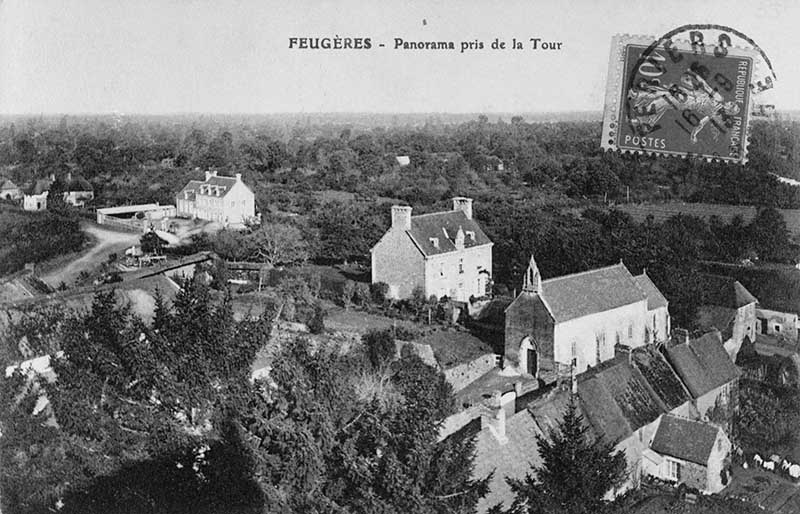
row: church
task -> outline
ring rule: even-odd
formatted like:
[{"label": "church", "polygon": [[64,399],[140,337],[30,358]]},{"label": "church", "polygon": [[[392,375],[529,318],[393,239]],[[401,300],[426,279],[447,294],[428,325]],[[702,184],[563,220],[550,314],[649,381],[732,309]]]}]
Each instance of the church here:
[{"label": "church", "polygon": [[545,380],[568,372],[579,373],[615,357],[615,345],[633,348],[668,339],[670,324],[667,301],[646,274],[633,276],[622,262],[614,265],[564,276],[543,280],[535,261],[532,256],[524,277],[523,290],[506,309],[504,367]]}]

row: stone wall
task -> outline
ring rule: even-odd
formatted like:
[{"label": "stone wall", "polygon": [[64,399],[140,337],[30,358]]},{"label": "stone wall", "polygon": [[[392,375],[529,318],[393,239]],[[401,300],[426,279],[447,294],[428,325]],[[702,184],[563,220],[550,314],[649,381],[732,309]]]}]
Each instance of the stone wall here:
[{"label": "stone wall", "polygon": [[487,373],[497,366],[499,356],[494,354],[485,354],[480,357],[469,362],[444,370],[447,381],[452,385],[454,392],[459,391],[483,375]]}]

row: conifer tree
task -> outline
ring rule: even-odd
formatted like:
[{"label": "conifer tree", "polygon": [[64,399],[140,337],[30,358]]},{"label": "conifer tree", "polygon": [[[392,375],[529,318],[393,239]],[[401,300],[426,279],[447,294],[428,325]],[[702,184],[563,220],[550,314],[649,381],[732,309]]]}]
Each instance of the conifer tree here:
[{"label": "conifer tree", "polygon": [[537,436],[537,444],[543,463],[541,467],[536,467],[522,480],[508,479],[509,484],[517,496],[509,513],[515,514],[586,514],[602,512],[605,506],[603,498],[606,493],[621,483],[625,473],[626,459],[623,451],[615,452],[612,444],[591,437],[580,413],[575,395],[571,395],[562,420],[556,429],[551,430],[548,438]]}]

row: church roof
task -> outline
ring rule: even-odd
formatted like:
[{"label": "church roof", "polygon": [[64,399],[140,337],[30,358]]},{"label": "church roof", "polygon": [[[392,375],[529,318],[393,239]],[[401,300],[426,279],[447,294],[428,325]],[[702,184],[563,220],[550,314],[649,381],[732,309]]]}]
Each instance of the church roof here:
[{"label": "church roof", "polygon": [[673,415],[665,415],[661,421],[651,444],[651,449],[660,454],[703,465],[707,465],[719,432],[719,427],[702,421],[696,421]]},{"label": "church roof", "polygon": [[647,299],[645,293],[624,265],[620,263],[615,265],[542,281],[541,297],[556,322],[563,322],[592,314],[606,311]]},{"label": "church roof", "polygon": [[740,373],[724,348],[720,333],[714,330],[697,339],[671,346],[666,349],[668,359],[694,398],[697,398],[739,377]]},{"label": "church roof", "polygon": [[[471,248],[492,243],[475,220],[467,218],[466,214],[462,211],[451,211],[411,216],[411,229],[407,231],[420,251],[427,256],[448,253],[456,250],[455,241],[456,235],[460,228],[464,233],[464,248]],[[433,243],[432,239],[436,240],[438,247]]]},{"label": "church roof", "polygon": [[635,277],[636,282],[646,295],[647,297],[647,306],[648,310],[653,310],[659,308],[667,307],[668,303],[666,299],[645,272],[640,275]]}]

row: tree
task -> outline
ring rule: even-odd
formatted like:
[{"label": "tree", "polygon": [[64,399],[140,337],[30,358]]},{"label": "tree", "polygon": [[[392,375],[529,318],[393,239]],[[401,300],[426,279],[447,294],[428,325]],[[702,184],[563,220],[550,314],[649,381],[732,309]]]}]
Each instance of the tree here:
[{"label": "tree", "polygon": [[543,462],[541,467],[533,468],[533,475],[529,474],[522,480],[508,479],[509,483],[516,496],[511,509],[511,513],[548,513],[586,514],[601,512],[605,506],[603,496],[610,490],[619,485],[624,476],[626,465],[625,455],[623,451],[613,453],[613,445],[599,440],[592,440],[579,412],[576,396],[571,394],[562,420],[556,429],[551,430],[548,437],[537,436],[537,443]]},{"label": "tree", "polygon": [[451,514],[474,511],[477,500],[487,493],[487,480],[471,480],[474,440],[470,438],[437,441],[440,423],[452,411],[452,392],[442,374],[424,363],[417,356],[409,356],[375,374],[357,354],[342,355],[338,348],[319,345],[313,352],[305,341],[297,340],[283,348],[267,381],[258,382],[261,391],[251,397],[252,402],[241,422],[254,443],[255,473],[266,499],[266,510],[272,512],[356,512]]},{"label": "tree", "polygon": [[140,243],[143,254],[152,254],[159,255],[163,252],[163,248],[166,242],[158,236],[152,229],[140,237]]},{"label": "tree", "polygon": [[271,266],[282,264],[288,265],[301,263],[307,260],[309,256],[307,246],[299,229],[295,226],[283,223],[265,223],[250,235],[254,258]]},{"label": "tree", "polygon": [[[250,365],[269,336],[271,317],[235,322],[228,298],[217,304],[204,284],[188,279],[169,308],[157,294],[155,319],[149,327],[126,306],[118,305],[113,291],[98,292],[88,313],[71,313],[58,323],[61,358],[50,357],[55,381],[39,378],[35,387],[22,375],[0,384],[3,399],[18,398],[0,405],[0,449],[3,510],[8,512],[45,511],[61,504],[65,512],[151,511],[154,505],[167,512],[171,505],[200,506],[212,500],[219,487],[207,480],[208,463],[218,458],[230,465],[226,458],[236,449],[219,442],[228,437],[223,430],[226,414],[245,398],[249,387]],[[33,409],[43,391],[50,406],[38,412]],[[161,488],[170,483],[169,495]]]}]

